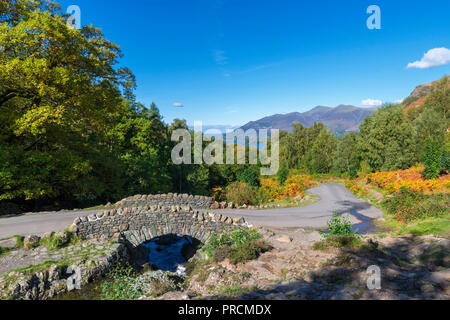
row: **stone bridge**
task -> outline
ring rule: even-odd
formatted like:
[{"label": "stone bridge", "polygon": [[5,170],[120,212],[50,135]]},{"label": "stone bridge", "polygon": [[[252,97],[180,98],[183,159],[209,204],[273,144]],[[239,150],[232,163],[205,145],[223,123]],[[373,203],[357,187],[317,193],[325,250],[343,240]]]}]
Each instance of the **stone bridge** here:
[{"label": "stone bridge", "polygon": [[[247,228],[247,224],[243,218],[233,218],[216,213],[206,211],[212,200],[211,198],[181,197],[169,197],[165,195],[156,198],[164,200],[152,205],[142,202],[143,205],[128,207],[120,207],[95,214],[86,217],[76,218],[69,229],[84,239],[90,239],[94,238],[104,240],[113,239],[125,243],[132,253],[143,249],[142,244],[155,238],[167,235],[183,235],[190,236],[200,242],[205,243],[213,232],[219,232],[230,228]],[[190,205],[203,206],[206,208],[194,208]],[[138,200],[144,201],[140,195]],[[190,204],[185,204],[189,198]]]},{"label": "stone bridge", "polygon": [[119,208],[141,206],[171,206],[175,205],[186,206],[190,206],[195,209],[205,209],[210,208],[214,201],[213,197],[199,196],[195,196],[186,194],[168,193],[169,194],[147,195],[137,195],[123,199],[115,204],[115,208]]}]

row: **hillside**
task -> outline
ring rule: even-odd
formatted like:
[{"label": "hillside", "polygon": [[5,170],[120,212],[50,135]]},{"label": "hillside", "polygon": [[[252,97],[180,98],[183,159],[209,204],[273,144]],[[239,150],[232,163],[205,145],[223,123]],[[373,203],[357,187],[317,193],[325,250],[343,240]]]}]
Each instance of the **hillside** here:
[{"label": "hillside", "polygon": [[[434,81],[428,83],[417,86],[413,91],[402,103],[404,105],[407,112],[412,109],[417,109],[421,107],[423,102],[426,100],[427,96],[431,93],[432,89],[436,87],[442,79]],[[450,80],[450,76],[446,76],[448,77],[446,78]],[[447,85],[450,85],[450,82],[448,82]]]},{"label": "hillside", "polygon": [[278,114],[270,116],[254,121],[248,123],[241,128],[245,130],[252,129],[258,130],[261,129],[279,129],[288,131],[292,131],[292,124],[298,122],[306,127],[310,127],[316,122],[321,122],[330,129],[333,133],[342,133],[352,131],[358,131],[359,125],[364,119],[367,116],[376,111],[376,108],[360,108],[349,105],[340,105],[333,108],[332,107],[318,106],[309,111],[302,113],[296,112],[285,114]]}]

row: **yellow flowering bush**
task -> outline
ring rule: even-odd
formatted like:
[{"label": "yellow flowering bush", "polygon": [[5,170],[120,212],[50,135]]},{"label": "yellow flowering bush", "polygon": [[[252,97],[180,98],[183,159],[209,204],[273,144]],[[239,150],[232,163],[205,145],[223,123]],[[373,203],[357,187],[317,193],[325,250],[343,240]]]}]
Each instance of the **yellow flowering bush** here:
[{"label": "yellow flowering bush", "polygon": [[416,167],[405,170],[400,170],[388,172],[384,172],[382,171],[374,173],[368,175],[367,182],[371,183],[376,186],[381,188],[391,193],[399,192],[401,188],[423,192],[443,191],[444,189],[448,189],[450,185],[450,175],[441,176],[441,177],[437,179],[427,180],[423,179],[422,172],[424,168],[422,167]]}]

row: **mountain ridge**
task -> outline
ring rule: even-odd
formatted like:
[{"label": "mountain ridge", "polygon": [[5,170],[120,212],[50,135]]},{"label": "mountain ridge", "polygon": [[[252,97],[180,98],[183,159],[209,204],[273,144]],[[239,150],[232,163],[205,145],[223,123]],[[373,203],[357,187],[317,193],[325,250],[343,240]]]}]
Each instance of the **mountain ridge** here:
[{"label": "mountain ridge", "polygon": [[335,107],[321,106],[317,106],[306,112],[293,112],[285,114],[277,114],[265,117],[255,121],[251,121],[240,128],[244,130],[253,129],[257,130],[264,129],[278,129],[292,132],[292,123],[301,123],[303,126],[308,127],[312,126],[316,122],[321,122],[333,132],[338,133],[351,132],[358,131],[359,125],[364,119],[365,117],[373,113],[378,109],[374,107],[366,108],[357,107],[352,105],[339,105]]}]

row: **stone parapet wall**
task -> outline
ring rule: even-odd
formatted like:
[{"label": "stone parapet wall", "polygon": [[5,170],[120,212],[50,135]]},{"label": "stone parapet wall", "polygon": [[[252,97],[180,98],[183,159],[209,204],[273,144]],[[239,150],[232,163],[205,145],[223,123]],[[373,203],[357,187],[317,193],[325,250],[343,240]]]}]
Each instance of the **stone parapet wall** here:
[{"label": "stone parapet wall", "polygon": [[185,194],[167,193],[169,194],[147,195],[137,195],[123,199],[115,204],[116,208],[143,206],[189,206],[196,209],[209,209],[214,202],[214,198],[203,196],[196,196]]},{"label": "stone parapet wall", "polygon": [[188,235],[201,241],[205,242],[212,232],[219,232],[229,227],[247,227],[246,221],[242,218],[233,218],[225,216],[219,213],[206,212],[193,209],[189,206],[140,206],[138,207],[130,207],[108,210],[82,218],[76,218],[70,229],[84,239],[117,239],[124,238],[135,246],[159,236],[170,234]]}]

